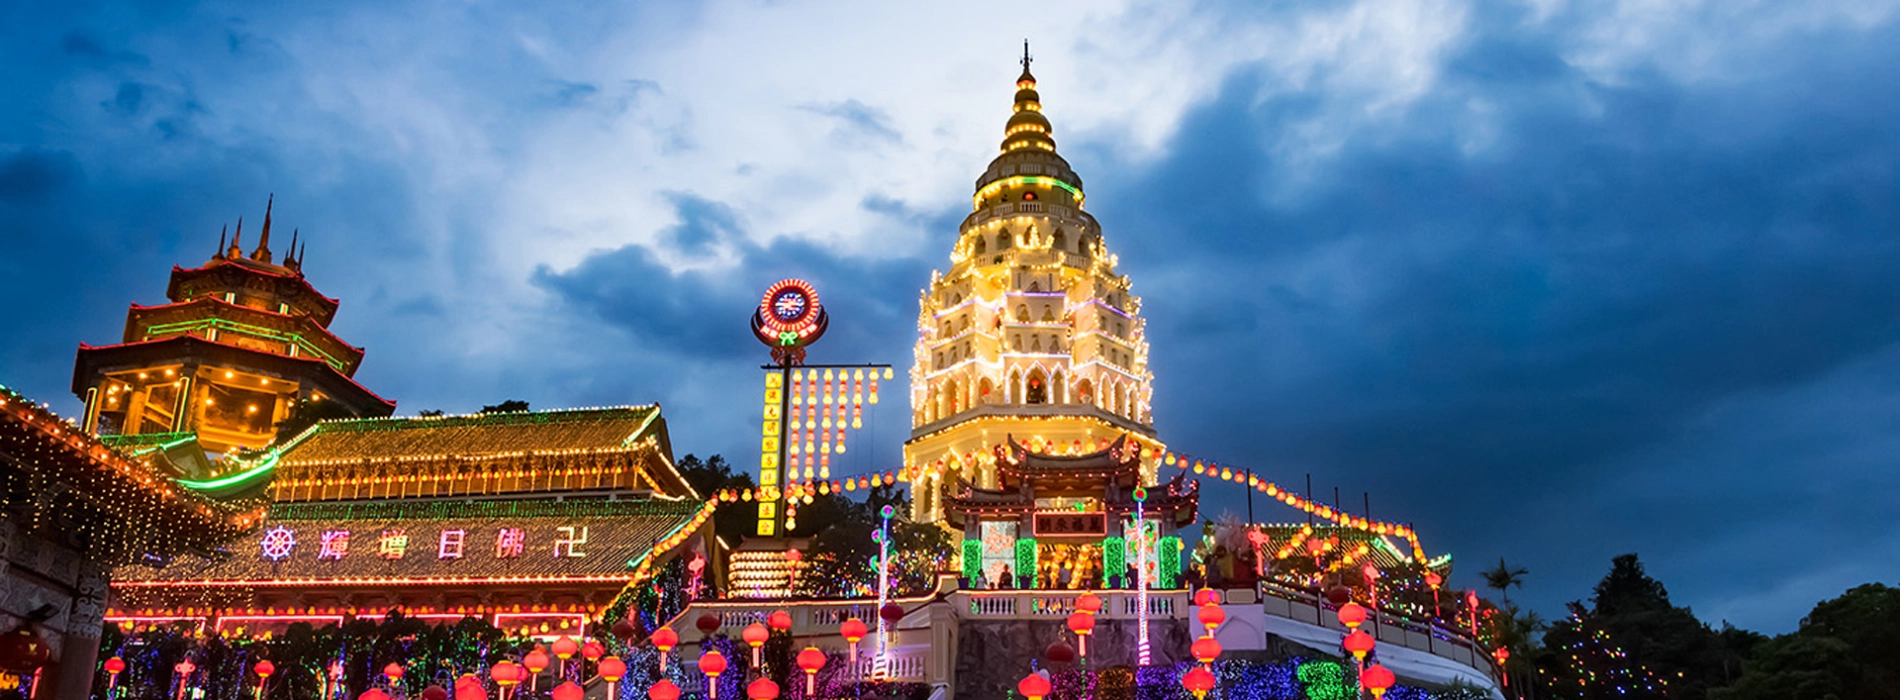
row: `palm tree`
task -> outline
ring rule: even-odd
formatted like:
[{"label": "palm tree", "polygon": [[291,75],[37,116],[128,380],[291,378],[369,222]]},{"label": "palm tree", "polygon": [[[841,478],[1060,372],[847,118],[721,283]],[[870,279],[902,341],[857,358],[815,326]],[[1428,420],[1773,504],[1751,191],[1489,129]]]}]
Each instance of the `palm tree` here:
[{"label": "palm tree", "polygon": [[1522,587],[1524,578],[1530,572],[1524,567],[1513,568],[1507,565],[1505,561],[1501,556],[1498,567],[1481,573],[1488,587],[1498,590],[1502,593],[1504,601],[1509,602],[1508,592],[1511,587]]}]

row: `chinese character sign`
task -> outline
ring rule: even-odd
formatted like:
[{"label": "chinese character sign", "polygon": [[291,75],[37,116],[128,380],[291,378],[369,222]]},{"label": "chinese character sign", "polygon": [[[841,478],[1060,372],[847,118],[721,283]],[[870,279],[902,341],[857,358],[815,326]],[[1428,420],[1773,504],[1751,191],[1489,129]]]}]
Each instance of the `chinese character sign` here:
[{"label": "chinese character sign", "polygon": [[462,557],[462,552],[466,531],[461,529],[443,530],[440,535],[438,554],[438,559],[458,559]]},{"label": "chinese character sign", "polygon": [[498,531],[496,542],[495,554],[496,558],[512,558],[520,556],[525,548],[525,534],[520,528],[504,527]]},{"label": "chinese character sign", "polygon": [[379,541],[379,554],[382,558],[392,560],[404,558],[409,538],[404,530],[396,529],[394,530],[384,530]]},{"label": "chinese character sign", "polygon": [[556,541],[553,548],[553,556],[557,558],[566,557],[585,557],[586,553],[579,548],[587,542],[588,532],[587,526],[562,526],[557,529],[562,534]]},{"label": "chinese character sign", "polygon": [[321,533],[318,560],[340,560],[347,556],[350,536],[350,530],[326,530]]}]

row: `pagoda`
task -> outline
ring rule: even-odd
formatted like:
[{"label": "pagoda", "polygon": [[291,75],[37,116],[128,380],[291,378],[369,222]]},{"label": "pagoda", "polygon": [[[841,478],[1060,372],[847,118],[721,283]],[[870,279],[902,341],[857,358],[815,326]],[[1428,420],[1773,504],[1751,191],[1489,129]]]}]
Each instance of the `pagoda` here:
[{"label": "pagoda", "polygon": [[169,442],[194,434],[201,446],[214,453],[261,448],[275,440],[275,427],[303,402],[328,402],[314,411],[328,417],[388,417],[396,406],[352,380],[365,354],[328,330],[339,302],[318,292],[303,275],[304,255],[294,230],[290,249],[279,261],[271,249],[271,206],[269,202],[256,247],[248,255],[242,249],[242,218],[227,245],[222,232],[217,252],[204,266],[187,269],[174,266],[167,291],[169,303],[152,306],[131,304],[122,342],[103,346],[81,344],[76,357],[72,389],[85,403],[84,430],[103,436],[150,436],[142,439],[121,438],[119,442]]},{"label": "pagoda", "polygon": [[[1000,152],[975,181],[971,212],[962,223],[948,270],[936,273],[921,297],[912,378],[913,432],[905,445],[906,477],[913,485],[913,518],[965,531],[967,575],[976,576],[968,543],[983,543],[981,576],[994,579],[1003,563],[1059,560],[1087,570],[1106,569],[1104,579],[1121,579],[1119,550],[1100,551],[1103,541],[1123,538],[1137,487],[1155,487],[1158,457],[1166,449],[1154,430],[1150,408],[1152,381],[1139,299],[1104,241],[1098,221],[1084,210],[1083,180],[1057,151],[1026,52]],[[1149,543],[1195,518],[1195,491],[1179,482],[1167,485],[1168,505],[1150,514]],[[1085,527],[1056,536],[1076,543],[1036,555],[1035,537],[1049,535],[1044,525],[1073,524],[1076,512],[1092,514]],[[1034,576],[1017,565],[1013,576]]]}]

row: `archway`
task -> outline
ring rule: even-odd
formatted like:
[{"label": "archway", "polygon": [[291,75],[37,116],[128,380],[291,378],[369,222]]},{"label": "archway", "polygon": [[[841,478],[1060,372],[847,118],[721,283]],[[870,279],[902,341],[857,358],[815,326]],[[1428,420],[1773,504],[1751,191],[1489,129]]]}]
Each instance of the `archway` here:
[{"label": "archway", "polygon": [[1048,402],[1048,380],[1042,369],[1038,368],[1030,372],[1025,390],[1026,404],[1042,404]]}]

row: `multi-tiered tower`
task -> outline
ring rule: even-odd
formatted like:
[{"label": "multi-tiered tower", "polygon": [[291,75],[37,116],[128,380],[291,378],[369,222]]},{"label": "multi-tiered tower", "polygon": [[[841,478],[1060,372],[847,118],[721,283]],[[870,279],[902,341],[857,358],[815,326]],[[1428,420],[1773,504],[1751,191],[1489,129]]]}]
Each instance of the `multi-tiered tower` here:
[{"label": "multi-tiered tower", "polygon": [[85,429],[103,435],[163,435],[195,433],[200,444],[213,452],[260,448],[273,442],[275,424],[287,417],[300,401],[328,402],[319,416],[390,416],[395,405],[351,380],[365,352],[344,342],[328,329],[339,302],[318,293],[304,277],[296,236],[280,263],[270,249],[271,216],[268,204],[257,247],[247,255],[241,247],[242,219],[227,247],[223,234],[213,258],[200,268],[173,268],[167,293],[170,303],[155,306],[131,305],[122,343],[103,346],[81,345],[76,358],[72,391],[86,401]]},{"label": "multi-tiered tower", "polygon": [[[1011,438],[1037,451],[1059,455],[1097,452],[1124,435],[1145,456],[1161,453],[1150,415],[1151,382],[1139,302],[1106,246],[1097,220],[1084,210],[1083,181],[1057,152],[1026,55],[1000,153],[976,181],[972,213],[962,222],[949,269],[935,275],[922,296],[912,378],[913,433],[904,450],[917,519],[934,522],[942,516],[941,486],[964,479],[979,487],[996,488],[998,448]],[[1144,459],[1143,480],[1153,484],[1154,459]]]}]

